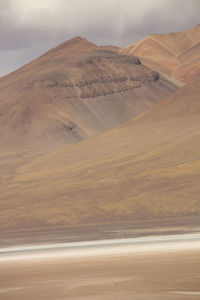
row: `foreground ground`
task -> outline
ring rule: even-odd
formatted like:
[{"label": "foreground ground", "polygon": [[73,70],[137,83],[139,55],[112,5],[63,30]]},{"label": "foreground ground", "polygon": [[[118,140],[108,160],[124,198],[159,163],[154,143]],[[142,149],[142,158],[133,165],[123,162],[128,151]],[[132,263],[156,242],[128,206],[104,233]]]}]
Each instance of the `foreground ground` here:
[{"label": "foreground ground", "polygon": [[21,299],[37,300],[42,299],[107,299],[120,299],[157,300],[200,299],[200,252],[192,251],[178,253],[160,254],[126,255],[122,256],[98,258],[88,258],[72,260],[37,261],[25,262],[17,262],[13,263],[5,262],[0,265],[0,300]]},{"label": "foreground ground", "polygon": [[[192,300],[200,299],[200,264],[199,235],[194,235],[193,242],[194,248],[189,236],[181,237],[175,236],[179,239],[173,242],[173,237],[169,237],[170,241],[166,243],[166,238],[159,242],[162,249],[158,249],[156,244],[151,242],[149,250],[132,252],[122,250],[127,245],[118,247],[119,251],[104,255],[97,251],[95,256],[90,255],[91,248],[87,247],[85,255],[52,257],[51,258],[43,257],[32,259],[22,259],[6,260],[0,259],[0,300],[21,299],[37,300],[44,299],[57,300],[71,299],[108,300],[115,299],[124,300],[128,299],[143,300]],[[163,241],[168,248],[163,249]],[[142,248],[149,246],[145,244]],[[187,248],[189,243],[191,249]],[[48,250],[50,254],[52,250]],[[184,241],[185,238],[189,240]]]}]

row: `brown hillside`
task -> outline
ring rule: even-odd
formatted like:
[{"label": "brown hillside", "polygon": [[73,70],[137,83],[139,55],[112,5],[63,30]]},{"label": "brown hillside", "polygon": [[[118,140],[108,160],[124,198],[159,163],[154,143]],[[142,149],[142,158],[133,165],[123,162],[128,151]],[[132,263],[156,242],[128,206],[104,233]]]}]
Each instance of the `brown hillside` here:
[{"label": "brown hillside", "polygon": [[101,47],[96,46],[85,39],[77,37],[60,45],[18,70],[0,79],[0,136],[2,149],[14,148],[34,150],[51,150],[58,146],[76,142],[114,127],[130,119],[166,97],[177,89],[177,85],[162,77],[157,73],[142,65],[137,57],[130,55],[119,54]]},{"label": "brown hillside", "polygon": [[200,53],[199,49],[200,35],[200,25],[198,25],[185,31],[169,33],[170,34],[152,34],[120,51],[122,52],[139,56],[144,64],[153,69],[164,73],[184,82],[188,82],[196,78],[200,73]]},{"label": "brown hillside", "polygon": [[0,222],[1,228],[27,228],[56,225],[66,226],[76,224],[101,224],[143,220],[164,219],[169,218],[200,217],[200,122],[200,78],[186,85],[165,101],[154,105],[151,109],[123,125],[110,131],[39,158],[18,160],[11,165],[5,163],[1,165],[0,212]]}]

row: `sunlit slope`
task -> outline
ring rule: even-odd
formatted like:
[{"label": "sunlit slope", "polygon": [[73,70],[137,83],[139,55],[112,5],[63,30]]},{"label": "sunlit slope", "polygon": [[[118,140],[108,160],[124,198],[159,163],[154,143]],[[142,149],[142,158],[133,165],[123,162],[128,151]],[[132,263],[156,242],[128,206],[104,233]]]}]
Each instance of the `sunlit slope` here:
[{"label": "sunlit slope", "polygon": [[175,78],[183,82],[188,82],[195,79],[200,73],[200,53],[199,49],[200,35],[200,24],[194,27],[184,31],[165,34],[153,34],[149,35],[143,39],[119,51],[139,56],[142,60],[143,63],[153,69],[166,74]]},{"label": "sunlit slope", "polygon": [[156,105],[150,110],[125,124],[108,132],[68,147],[54,153],[35,159],[19,160],[15,165],[3,164],[1,171],[0,206],[0,220],[1,228],[20,228],[24,227],[28,228],[55,225],[111,223],[141,220],[163,219],[173,217],[178,219],[190,216],[200,216],[200,113],[200,78],[186,85],[166,100]]},{"label": "sunlit slope", "polygon": [[180,81],[184,82],[188,82],[200,76],[200,41],[199,43],[190,48],[178,57],[178,59],[180,63],[180,67],[176,70],[173,72],[173,76],[177,78],[179,78]]}]

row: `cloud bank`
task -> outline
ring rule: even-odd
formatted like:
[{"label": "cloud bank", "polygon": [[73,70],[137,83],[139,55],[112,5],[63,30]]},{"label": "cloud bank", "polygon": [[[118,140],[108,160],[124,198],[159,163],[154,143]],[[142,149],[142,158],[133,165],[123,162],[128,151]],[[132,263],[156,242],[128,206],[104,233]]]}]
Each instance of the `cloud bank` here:
[{"label": "cloud bank", "polygon": [[68,39],[75,36],[82,36],[97,44],[111,44],[123,47],[151,33],[162,33],[183,30],[193,26],[200,22],[199,18],[200,12],[200,0],[194,0],[124,0],[37,0],[0,0],[0,76],[17,68],[51,48]]}]

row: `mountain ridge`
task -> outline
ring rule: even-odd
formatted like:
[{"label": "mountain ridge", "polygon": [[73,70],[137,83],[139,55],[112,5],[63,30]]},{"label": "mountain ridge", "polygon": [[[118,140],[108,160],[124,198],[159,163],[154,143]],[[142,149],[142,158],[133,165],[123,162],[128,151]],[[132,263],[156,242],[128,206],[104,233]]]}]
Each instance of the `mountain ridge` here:
[{"label": "mountain ridge", "polygon": [[193,54],[191,49],[198,44],[200,40],[200,25],[197,25],[184,31],[167,33],[163,34],[152,34],[148,35],[144,38],[137,42],[132,44],[125,48],[119,51],[123,53],[133,54],[139,56],[144,64],[148,66],[152,69],[165,73],[185,83],[193,79],[200,74],[200,56],[196,51],[197,61],[193,64],[191,64],[190,69],[190,73],[187,77],[187,67],[189,67],[179,60],[179,57],[189,50],[191,51],[191,57]]}]

